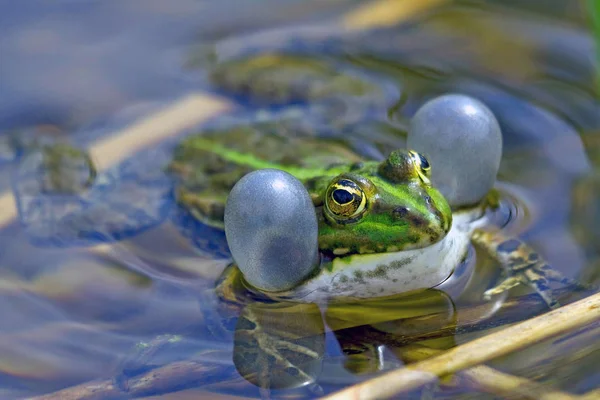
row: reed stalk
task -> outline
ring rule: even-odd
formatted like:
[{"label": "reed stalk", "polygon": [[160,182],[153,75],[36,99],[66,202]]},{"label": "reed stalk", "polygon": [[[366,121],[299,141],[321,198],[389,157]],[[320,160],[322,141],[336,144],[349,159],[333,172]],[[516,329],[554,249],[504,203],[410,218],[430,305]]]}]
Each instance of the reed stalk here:
[{"label": "reed stalk", "polygon": [[330,395],[325,399],[334,400],[350,398],[363,399],[379,399],[388,398],[420,387],[428,383],[435,382],[441,377],[480,365],[494,359],[531,346],[543,340],[550,339],[559,335],[574,331],[596,321],[600,321],[600,292],[587,298],[552,311],[548,313],[511,326],[454,348],[437,356],[379,376]]}]

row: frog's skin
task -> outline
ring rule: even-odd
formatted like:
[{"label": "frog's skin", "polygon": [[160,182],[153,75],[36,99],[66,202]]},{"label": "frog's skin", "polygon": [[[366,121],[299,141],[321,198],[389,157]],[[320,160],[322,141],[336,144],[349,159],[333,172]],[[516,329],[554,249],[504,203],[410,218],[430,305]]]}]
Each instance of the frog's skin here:
[{"label": "frog's skin", "polygon": [[[322,139],[278,136],[275,129],[270,131],[241,127],[191,137],[184,141],[176,152],[170,169],[179,176],[178,201],[194,215],[206,223],[222,227],[224,204],[231,187],[244,175],[252,170],[262,168],[278,168],[290,173],[303,182],[313,201],[318,218],[321,265],[309,279],[290,291],[278,292],[275,297],[311,302],[334,298],[379,296],[434,286],[447,278],[460,256],[447,248],[455,239],[444,240],[452,224],[452,215],[446,200],[429,182],[430,167],[426,159],[417,153],[408,151],[395,151],[383,162],[365,161],[339,142]],[[413,269],[418,267],[424,272],[419,274]],[[246,149],[256,149],[251,154]],[[433,260],[442,260],[441,264]]]},{"label": "frog's skin", "polygon": [[[513,238],[505,237],[499,233],[481,229],[489,225],[485,217],[492,196],[471,207],[463,207],[452,212],[441,194],[429,184],[430,167],[424,157],[409,151],[395,151],[383,162],[365,161],[341,141],[295,136],[289,131],[280,132],[275,124],[261,125],[259,130],[250,126],[236,127],[189,137],[176,150],[170,169],[178,177],[177,198],[179,203],[204,223],[222,227],[225,201],[230,190],[239,179],[250,171],[261,168],[278,168],[290,173],[303,182],[314,203],[319,225],[319,249],[321,253],[321,264],[307,280],[291,290],[267,293],[269,298],[305,302],[319,302],[383,296],[434,287],[443,282],[463,260],[471,242],[489,252],[507,271],[508,279],[486,293],[490,296],[505,291],[522,282],[535,289],[552,308],[558,305],[550,293],[549,280],[566,281],[551,270],[534,250]],[[330,209],[336,206],[331,195],[337,187],[350,192],[360,187],[363,196],[355,205],[356,216],[336,217]],[[224,278],[219,286],[220,293],[232,293],[226,287],[232,282]],[[238,275],[239,271],[235,266],[225,273]],[[363,198],[367,205],[361,213]]]}]

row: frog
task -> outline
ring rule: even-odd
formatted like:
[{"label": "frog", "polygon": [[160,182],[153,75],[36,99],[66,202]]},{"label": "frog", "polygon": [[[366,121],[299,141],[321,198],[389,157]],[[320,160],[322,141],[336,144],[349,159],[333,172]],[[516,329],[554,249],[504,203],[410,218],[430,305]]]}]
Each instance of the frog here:
[{"label": "frog", "polygon": [[[452,210],[445,198],[430,182],[432,166],[424,155],[413,150],[393,149],[383,161],[366,160],[340,141],[320,138],[282,135],[274,124],[270,127],[241,126],[190,136],[178,145],[168,169],[176,178],[176,201],[202,223],[222,228],[228,192],[243,176],[256,169],[274,168],[288,172],[302,182],[309,194],[317,215],[320,262],[304,281],[294,287],[279,291],[261,290],[245,282],[245,287],[275,300],[319,303],[385,296],[422,289],[433,288],[445,281],[464,259],[471,243],[485,250],[503,266],[508,276],[502,283],[486,292],[487,299],[522,283],[529,285],[553,308],[560,304],[551,295],[550,282],[573,283],[552,269],[538,253],[519,239],[506,236],[499,232],[485,230],[487,210],[498,206],[498,192],[493,190],[477,204]],[[229,286],[237,279],[243,279],[235,263],[228,267],[217,284],[217,289],[223,296],[232,295]]]},{"label": "frog", "polygon": [[[365,296],[370,297],[435,285],[446,278],[450,271],[430,269],[421,280],[416,278],[404,285],[373,284],[368,276],[386,276],[397,282],[412,268],[408,260],[427,256],[422,249],[434,246],[447,236],[452,224],[452,215],[447,202],[429,180],[430,165],[425,157],[414,151],[399,149],[394,151],[383,161],[367,161],[341,144],[331,140],[280,136],[276,129],[268,130],[242,126],[228,130],[192,136],[183,141],[177,149],[169,169],[177,178],[176,198],[179,204],[204,223],[222,228],[227,195],[235,183],[244,175],[257,168],[277,168],[288,172],[301,180],[309,193],[317,214],[319,236],[318,241],[323,266],[312,277],[302,284],[288,290],[270,293],[275,298],[292,298],[312,302],[341,297]],[[456,264],[455,253],[448,252],[449,261],[443,265]],[[258,149],[252,154],[243,151],[248,148]]]}]

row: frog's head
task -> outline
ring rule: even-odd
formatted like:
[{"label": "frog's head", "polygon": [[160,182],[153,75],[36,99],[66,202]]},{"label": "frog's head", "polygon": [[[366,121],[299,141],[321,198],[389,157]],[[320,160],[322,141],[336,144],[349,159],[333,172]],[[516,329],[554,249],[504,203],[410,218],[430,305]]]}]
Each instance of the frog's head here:
[{"label": "frog's head", "polygon": [[319,247],[322,252],[329,253],[336,256],[401,251],[429,246],[443,239],[451,227],[452,219],[451,210],[446,200],[430,183],[430,166],[426,158],[417,152],[404,150],[396,150],[382,163],[370,162],[356,164],[348,171],[337,176],[329,183],[324,193],[319,221]]}]

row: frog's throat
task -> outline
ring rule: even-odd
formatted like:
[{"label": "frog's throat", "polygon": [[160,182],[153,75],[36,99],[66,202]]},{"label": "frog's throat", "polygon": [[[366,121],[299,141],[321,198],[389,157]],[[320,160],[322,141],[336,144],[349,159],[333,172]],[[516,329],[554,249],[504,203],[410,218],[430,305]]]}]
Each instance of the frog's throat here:
[{"label": "frog's throat", "polygon": [[356,299],[386,296],[434,287],[447,279],[463,259],[468,250],[471,235],[475,226],[474,221],[482,216],[480,210],[471,210],[455,214],[455,221],[449,232],[441,241],[424,248],[385,253],[356,255],[336,258],[322,266],[320,271],[315,276],[298,287],[287,292],[278,294],[292,301],[324,303],[336,299]]}]

